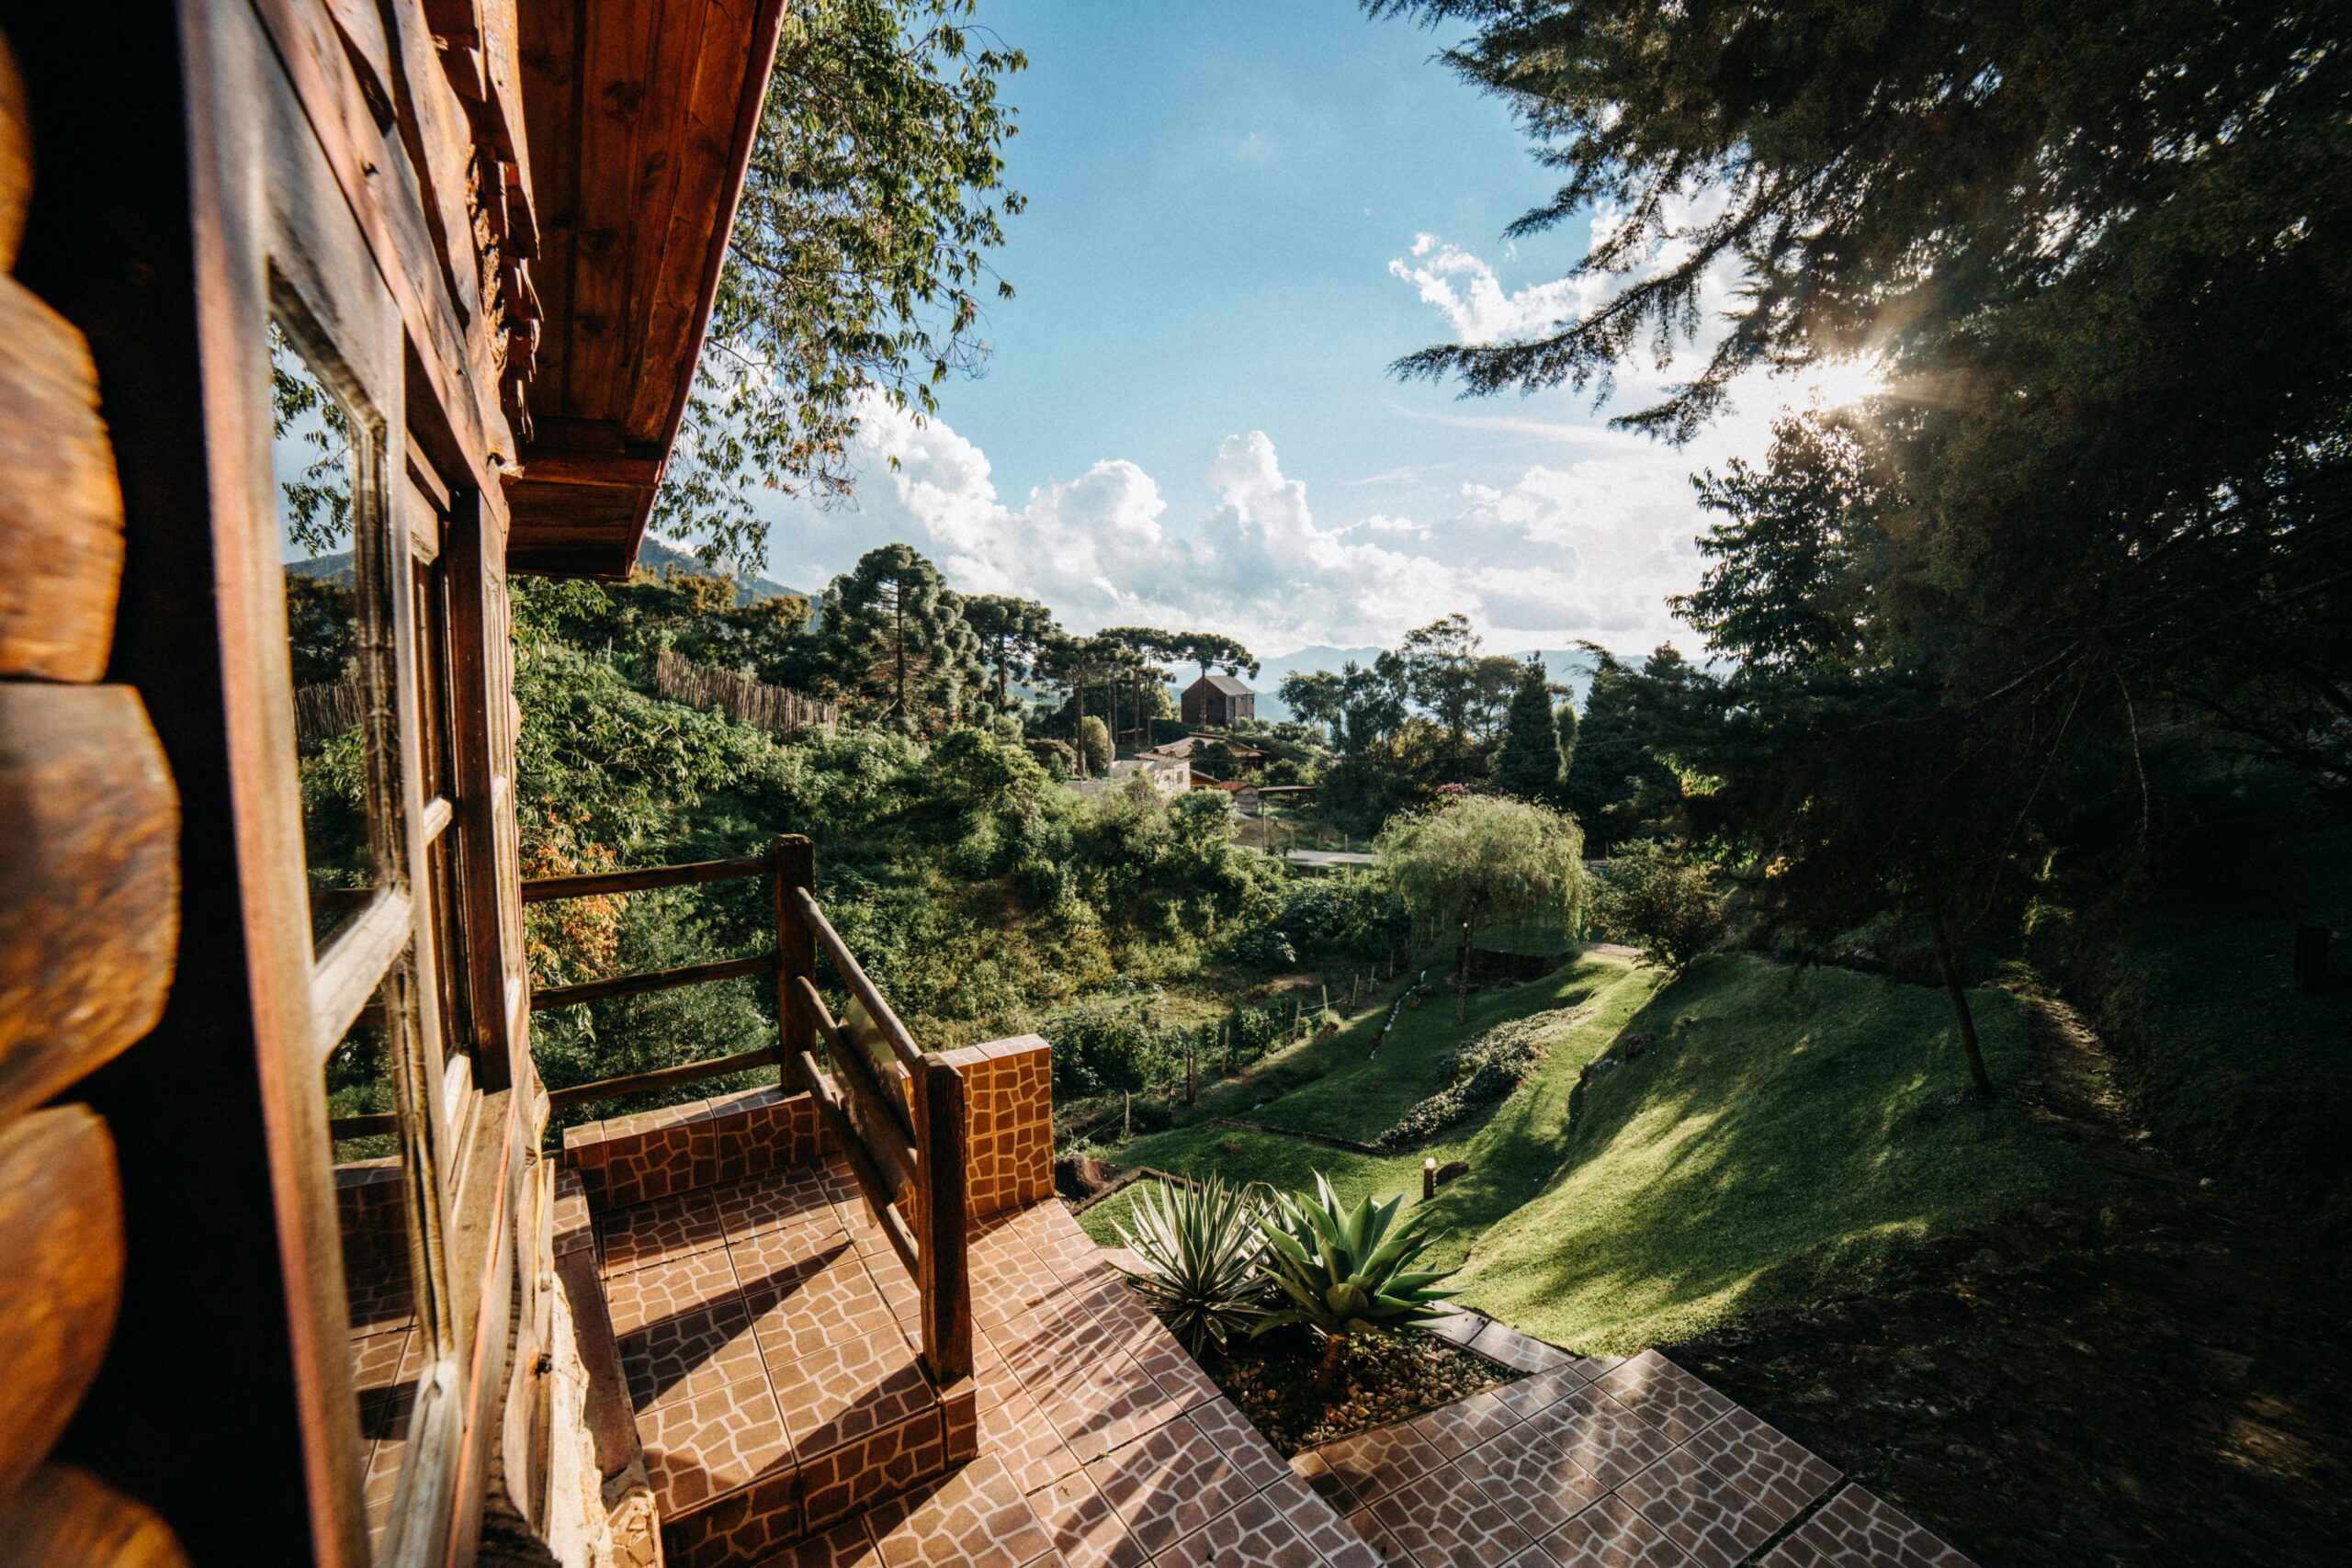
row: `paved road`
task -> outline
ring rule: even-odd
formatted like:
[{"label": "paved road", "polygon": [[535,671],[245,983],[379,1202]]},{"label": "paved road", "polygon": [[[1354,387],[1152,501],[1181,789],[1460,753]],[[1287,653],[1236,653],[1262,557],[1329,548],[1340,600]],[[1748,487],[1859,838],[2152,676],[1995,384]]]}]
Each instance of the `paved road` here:
[{"label": "paved road", "polygon": [[1317,867],[1371,866],[1379,864],[1379,857],[1374,853],[1355,852],[1339,852],[1295,848],[1283,857],[1295,863]]}]

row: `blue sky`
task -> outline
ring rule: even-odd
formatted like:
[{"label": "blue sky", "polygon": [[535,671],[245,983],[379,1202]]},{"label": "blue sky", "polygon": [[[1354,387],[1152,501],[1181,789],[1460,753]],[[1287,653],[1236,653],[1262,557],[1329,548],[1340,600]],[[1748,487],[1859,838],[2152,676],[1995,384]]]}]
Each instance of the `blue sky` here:
[{"label": "blue sky", "polygon": [[[1074,630],[1121,622],[1201,626],[1238,635],[1263,655],[1315,645],[1383,643],[1447,610],[1463,609],[1498,649],[1582,637],[1644,649],[1672,631],[1662,598],[1696,581],[1691,468],[1759,448],[1778,389],[1679,453],[1606,428],[1585,398],[1566,391],[1462,402],[1450,388],[1398,382],[1386,368],[1396,356],[1440,339],[1488,340],[1548,325],[1597,296],[1557,280],[1589,236],[1585,220],[1512,249],[1500,231],[1551,188],[1509,113],[1430,60],[1444,38],[1397,21],[1370,22],[1350,0],[1202,0],[1152,6],[1085,0],[983,0],[978,19],[1032,61],[1007,88],[1022,130],[1008,150],[1012,183],[1030,198],[998,261],[1018,297],[990,307],[987,373],[944,389],[940,418],[923,426],[886,412],[868,421],[857,502],[827,512],[780,502],[765,573],[796,587],[818,588],[872,545],[902,538],[939,561],[957,588],[1043,598]],[[1628,400],[1663,378],[1646,369],[1632,376]]]}]

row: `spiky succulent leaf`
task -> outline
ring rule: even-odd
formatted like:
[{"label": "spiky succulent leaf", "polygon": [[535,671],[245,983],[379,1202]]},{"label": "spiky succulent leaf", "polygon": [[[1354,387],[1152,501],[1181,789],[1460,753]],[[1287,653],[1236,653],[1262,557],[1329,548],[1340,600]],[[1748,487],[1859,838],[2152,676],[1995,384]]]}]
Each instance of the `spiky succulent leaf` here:
[{"label": "spiky succulent leaf", "polygon": [[1261,1223],[1261,1201],[1252,1193],[1213,1179],[1193,1189],[1156,1183],[1140,1194],[1132,1211],[1134,1228],[1116,1226],[1120,1238],[1136,1254],[1138,1268],[1123,1271],[1149,1305],[1196,1357],[1210,1348],[1224,1349],[1231,1337],[1254,1325],[1264,1315],[1266,1235]]},{"label": "spiky succulent leaf", "polygon": [[1260,1320],[1253,1334],[1291,1324],[1306,1325],[1331,1337],[1396,1327],[1442,1315],[1438,1305],[1452,1293],[1431,1288],[1453,1271],[1414,1269],[1429,1240],[1417,1218],[1396,1226],[1402,1198],[1377,1204],[1368,1197],[1343,1208],[1323,1173],[1317,1172],[1315,1194],[1276,1193],[1267,1201],[1260,1222],[1264,1243],[1261,1267],[1286,1301]]}]

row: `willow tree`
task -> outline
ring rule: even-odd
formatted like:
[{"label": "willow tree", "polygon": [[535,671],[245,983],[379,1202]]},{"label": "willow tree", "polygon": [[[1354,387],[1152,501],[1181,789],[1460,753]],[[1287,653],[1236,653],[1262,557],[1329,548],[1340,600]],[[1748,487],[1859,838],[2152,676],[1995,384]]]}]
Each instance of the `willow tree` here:
[{"label": "willow tree", "polygon": [[1581,924],[1586,896],[1581,834],[1573,818],[1544,806],[1492,795],[1471,795],[1456,798],[1428,811],[1396,817],[1383,829],[1375,846],[1391,886],[1411,913],[1441,928],[1457,930],[1457,1024],[1466,1020],[1466,996],[1473,942],[1477,931],[1490,925],[1555,915],[1571,931]]},{"label": "willow tree", "polygon": [[655,502],[655,529],[697,541],[705,559],[762,560],[767,524],[755,504],[762,490],[823,502],[847,496],[855,483],[854,444],[862,422],[882,404],[932,415],[938,384],[981,364],[984,299],[1012,296],[988,261],[1023,197],[1005,185],[1003,153],[1017,127],[999,90],[1026,58],[970,24],[977,0],[799,0],[788,7],[683,428]]}]

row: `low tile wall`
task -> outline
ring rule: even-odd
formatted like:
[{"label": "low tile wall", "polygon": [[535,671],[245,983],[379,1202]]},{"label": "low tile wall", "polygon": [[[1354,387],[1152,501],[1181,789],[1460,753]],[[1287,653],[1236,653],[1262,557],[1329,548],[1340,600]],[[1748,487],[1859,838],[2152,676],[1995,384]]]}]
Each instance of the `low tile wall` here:
[{"label": "low tile wall", "polygon": [[942,1054],[965,1077],[967,1111],[967,1169],[972,1217],[978,1219],[1053,1197],[1052,1102],[1049,1046],[1041,1037],[1030,1033]]},{"label": "low tile wall", "polygon": [[[809,1097],[767,1088],[574,1127],[564,1133],[564,1165],[578,1175],[585,1200],[598,1211],[609,1211],[814,1160],[831,1148]],[[965,1078],[968,1124],[967,1168],[972,1217],[977,1219],[1052,1197],[1052,1107],[1049,1047],[1038,1035],[1023,1035],[941,1054]]]},{"label": "low tile wall", "polygon": [[566,1129],[563,1163],[580,1175],[585,1197],[597,1211],[609,1211],[816,1160],[824,1148],[816,1108],[808,1097],[769,1087]]}]

